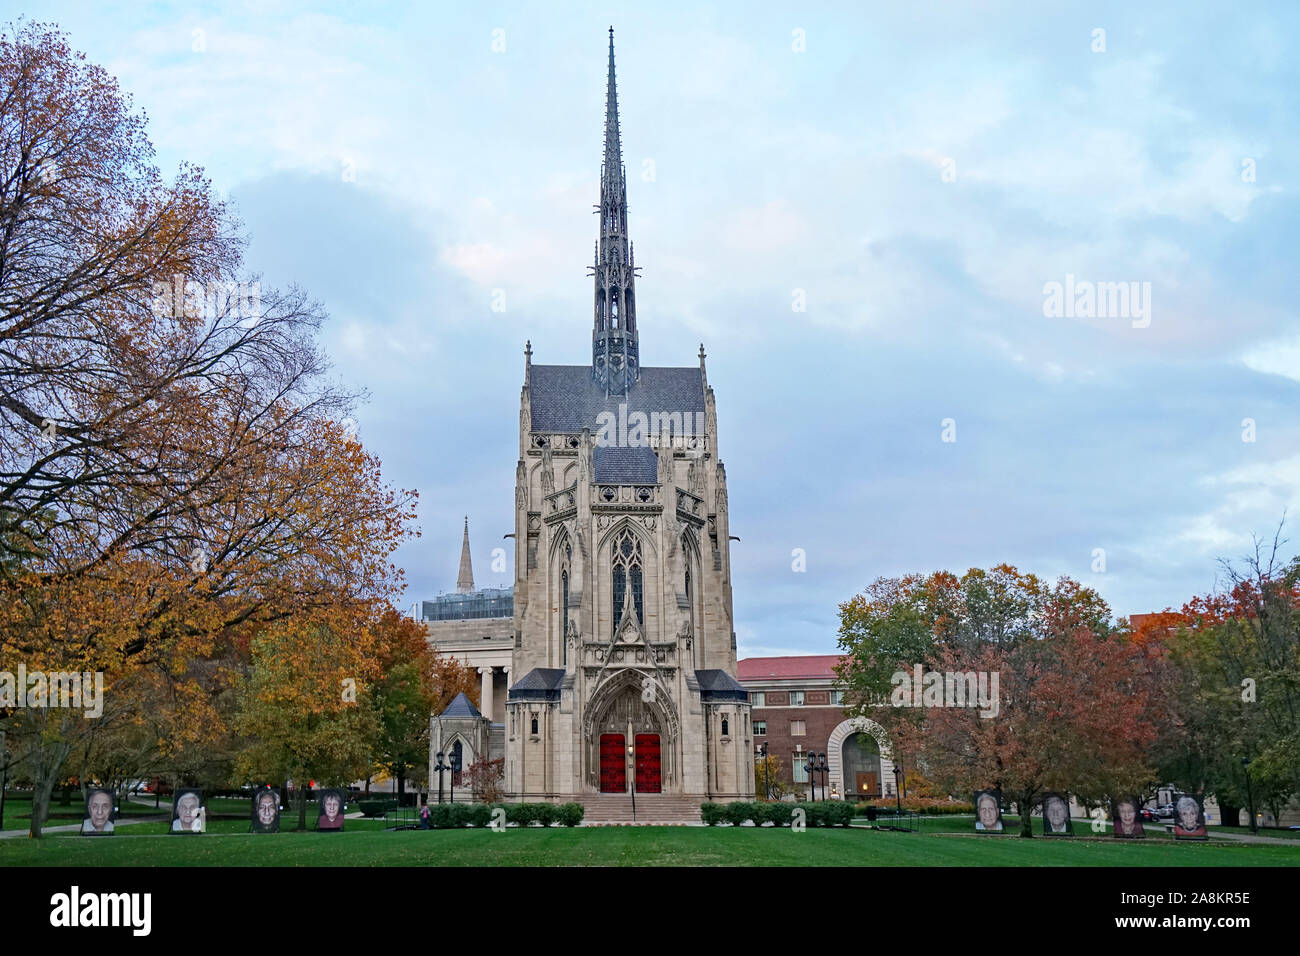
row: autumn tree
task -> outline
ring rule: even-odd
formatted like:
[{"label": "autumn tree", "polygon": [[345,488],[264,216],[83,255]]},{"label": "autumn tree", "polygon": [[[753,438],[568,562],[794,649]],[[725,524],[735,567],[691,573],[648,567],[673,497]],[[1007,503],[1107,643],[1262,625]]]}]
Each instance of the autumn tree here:
[{"label": "autumn tree", "polygon": [[[357,398],[326,381],[327,362],[314,339],[324,311],[301,291],[265,288],[243,267],[244,238],[198,168],[184,167],[168,182],[154,166],[143,120],[107,73],[69,49],[61,33],[39,24],[23,24],[0,36],[0,662],[23,661],[29,669],[103,672],[106,694],[128,695],[140,668],[170,682],[179,706],[165,739],[184,740],[219,734],[223,710],[203,705],[204,696],[222,692],[203,665],[284,626],[294,633],[324,635],[397,593],[401,576],[387,560],[413,519],[413,495],[384,486],[378,462],[339,426]],[[30,762],[35,789],[32,832],[39,835],[50,791],[66,758],[84,745],[92,726],[74,714],[20,710],[0,715]]]},{"label": "autumn tree", "polygon": [[1300,789],[1300,557],[1283,561],[1280,525],[1271,542],[1257,542],[1253,553],[1236,563],[1222,559],[1223,588],[1213,593],[1195,597],[1175,613],[1166,614],[1174,625],[1161,632],[1156,643],[1166,652],[1169,666],[1168,705],[1174,719],[1157,752],[1162,779],[1190,792],[1215,795],[1228,821],[1253,798],[1257,807],[1267,807],[1276,815]]},{"label": "autumn tree", "polygon": [[366,692],[365,703],[374,709],[378,728],[373,750],[376,764],[397,782],[398,800],[403,800],[408,777],[428,766],[430,717],[445,690],[437,679],[437,657],[428,641],[423,625],[389,608],[378,621],[377,659],[379,676]]},{"label": "autumn tree", "polygon": [[[848,652],[838,671],[849,688],[853,712],[884,725],[904,766],[920,767],[926,778],[954,793],[996,788],[1020,807],[1023,835],[1031,835],[1029,813],[1044,792],[1054,790],[1096,799],[1130,791],[1152,775],[1145,758],[1156,730],[1147,709],[1148,659],[1144,651],[1111,627],[1108,607],[1097,593],[1065,577],[1051,585],[1004,564],[987,571],[973,568],[960,578],[947,572],[876,581],[866,591],[841,605],[840,645]],[[955,706],[944,699],[905,699],[895,693],[919,664],[925,672],[959,675],[986,675],[990,692],[995,674],[999,683],[991,707]]]},{"label": "autumn tree", "polygon": [[379,731],[375,711],[361,703],[360,687],[378,676],[373,648],[374,631],[361,620],[346,628],[309,621],[282,622],[265,627],[253,641],[251,670],[239,687],[235,729],[244,741],[235,761],[237,774],[246,780],[294,781],[299,816],[298,829],[306,828],[306,784],[313,779],[328,785],[345,785],[366,776],[372,763],[372,745]]}]

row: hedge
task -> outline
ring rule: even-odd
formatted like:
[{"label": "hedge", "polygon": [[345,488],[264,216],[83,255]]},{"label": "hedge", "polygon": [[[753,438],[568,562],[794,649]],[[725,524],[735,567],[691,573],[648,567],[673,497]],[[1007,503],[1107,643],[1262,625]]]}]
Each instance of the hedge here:
[{"label": "hedge", "polygon": [[795,810],[803,810],[803,823],[810,827],[848,826],[856,814],[854,805],[844,801],[833,800],[829,801],[790,803],[777,801],[769,802],[754,802],[738,801],[724,804],[708,802],[701,805],[701,817],[703,822],[711,827],[725,822],[737,827],[751,821],[758,827],[770,822],[776,827],[789,826],[795,821]]},{"label": "hedge", "polygon": [[545,803],[496,804],[467,803],[463,804],[430,804],[429,826],[435,829],[452,829],[470,827],[483,828],[491,825],[494,811],[498,809],[504,810],[507,825],[527,826],[536,823],[546,826],[561,825],[571,827],[578,825],[584,817],[585,809],[581,803],[551,804]]},{"label": "hedge", "polygon": [[388,810],[392,810],[398,808],[398,802],[394,799],[376,799],[372,800],[363,800],[358,803],[358,807],[365,817],[382,817]]},{"label": "hedge", "polygon": [[[901,809],[905,812],[934,815],[974,814],[974,805],[967,802],[956,802],[941,798],[904,798]],[[856,816],[865,816],[867,807],[874,806],[883,811],[895,811],[897,807],[897,800],[880,799],[874,801],[859,803],[855,806]]]}]

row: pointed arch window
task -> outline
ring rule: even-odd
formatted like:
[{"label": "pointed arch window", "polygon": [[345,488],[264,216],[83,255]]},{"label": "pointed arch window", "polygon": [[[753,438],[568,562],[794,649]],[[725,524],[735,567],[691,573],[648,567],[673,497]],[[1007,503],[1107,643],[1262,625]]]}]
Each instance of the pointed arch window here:
[{"label": "pointed arch window", "polygon": [[569,576],[567,569],[562,572],[561,579],[561,609],[562,626],[561,631],[562,665],[567,666],[567,651],[569,626]]},{"label": "pointed arch window", "polygon": [[612,617],[616,631],[622,620],[625,605],[630,601],[637,627],[643,627],[643,579],[642,548],[640,540],[630,529],[625,529],[615,539],[611,553],[612,576]]}]

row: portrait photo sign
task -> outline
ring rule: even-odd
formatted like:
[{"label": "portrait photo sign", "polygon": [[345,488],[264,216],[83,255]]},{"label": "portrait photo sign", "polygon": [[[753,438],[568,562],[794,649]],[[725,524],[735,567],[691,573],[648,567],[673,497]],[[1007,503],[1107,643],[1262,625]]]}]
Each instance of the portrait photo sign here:
[{"label": "portrait photo sign", "polygon": [[974,801],[976,816],[975,828],[977,832],[1003,832],[1003,826],[1001,804],[1001,790],[982,790],[975,792]]},{"label": "portrait photo sign", "polygon": [[175,793],[171,831],[177,833],[204,833],[206,828],[206,813],[203,802],[203,793],[201,789],[193,788],[178,788]]},{"label": "portrait photo sign", "polygon": [[113,835],[117,811],[116,802],[112,793],[106,789],[93,788],[86,790],[85,807],[80,834],[86,836]]},{"label": "portrait photo sign", "polygon": [[318,809],[317,830],[326,831],[342,831],[344,826],[344,811],[346,807],[346,794],[341,789],[325,789],[318,792]]},{"label": "portrait photo sign", "polygon": [[1124,797],[1112,802],[1113,835],[1120,839],[1141,839],[1145,836],[1141,811],[1141,802],[1135,797]]},{"label": "portrait photo sign", "polygon": [[280,791],[274,788],[265,786],[257,788],[254,793],[251,812],[252,818],[252,831],[256,833],[278,833],[280,821]]}]

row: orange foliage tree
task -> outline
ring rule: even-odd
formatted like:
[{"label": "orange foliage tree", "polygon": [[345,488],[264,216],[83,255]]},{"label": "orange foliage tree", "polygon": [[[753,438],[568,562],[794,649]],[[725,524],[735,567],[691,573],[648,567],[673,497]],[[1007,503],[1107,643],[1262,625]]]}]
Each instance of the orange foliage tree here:
[{"label": "orange foliage tree", "polygon": [[[378,461],[340,427],[356,397],[326,382],[327,362],[314,338],[325,313],[301,291],[264,289],[243,267],[239,229],[198,168],[185,167],[169,182],[154,168],[143,121],[109,75],[69,49],[61,33],[40,24],[22,24],[0,37],[0,666],[103,674],[105,708],[132,709],[131,694],[152,687],[166,725],[157,731],[162,750],[210,741],[222,728],[223,711],[212,700],[233,685],[221,671],[268,634],[338,634],[400,589],[400,575],[388,560],[413,520],[413,494],[385,486]],[[13,707],[0,713],[36,786],[31,833],[39,835],[53,784],[70,752],[84,745],[94,726],[79,710]]]}]

